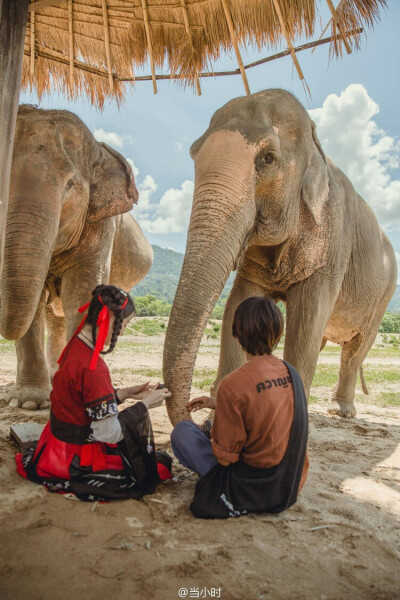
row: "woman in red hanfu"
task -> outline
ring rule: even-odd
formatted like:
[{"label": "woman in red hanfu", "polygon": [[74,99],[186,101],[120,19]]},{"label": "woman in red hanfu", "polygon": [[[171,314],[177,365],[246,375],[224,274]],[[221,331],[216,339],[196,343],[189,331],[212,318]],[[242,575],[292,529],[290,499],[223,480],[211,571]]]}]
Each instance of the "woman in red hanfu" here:
[{"label": "woman in red hanfu", "polygon": [[[153,493],[160,480],[170,478],[171,459],[167,453],[156,451],[148,409],[158,406],[172,394],[164,386],[144,384],[116,390],[112,386],[109,369],[99,353],[106,354],[113,350],[118,338],[135,313],[134,301],[126,292],[114,286],[100,285],[93,292],[92,300],[78,311],[83,312],[88,308],[88,313],[65,348],[59,360],[59,368],[54,377],[53,388],[50,397],[51,407],[50,420],[43,432],[36,447],[16,456],[18,473],[29,479],[44,484],[50,491],[75,493],[81,500],[95,500],[120,498],[139,498],[148,493]],[[119,413],[117,405],[129,398],[141,400]],[[109,345],[108,351],[103,352],[104,345]]]}]

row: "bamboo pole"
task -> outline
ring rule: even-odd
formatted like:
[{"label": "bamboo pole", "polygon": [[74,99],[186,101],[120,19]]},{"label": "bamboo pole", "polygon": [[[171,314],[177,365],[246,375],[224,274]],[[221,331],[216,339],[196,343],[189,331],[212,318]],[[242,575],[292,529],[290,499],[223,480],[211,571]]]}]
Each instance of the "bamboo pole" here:
[{"label": "bamboo pole", "polygon": [[33,80],[35,69],[35,11],[30,12],[30,27],[31,25],[30,34],[30,74],[31,80]]},{"label": "bamboo pole", "polygon": [[65,0],[36,0],[38,1],[34,2],[28,6],[28,11],[30,12],[35,11],[40,9],[54,6],[65,2]]},{"label": "bamboo pole", "polygon": [[332,17],[335,22],[343,40],[346,50],[347,54],[353,53],[350,45],[348,41],[345,36],[345,32],[342,29],[338,15],[336,10],[333,4],[332,0],[326,0],[327,3],[329,8],[332,15]]},{"label": "bamboo pole", "polygon": [[69,74],[71,90],[72,91],[74,84],[74,43],[73,20],[73,0],[68,0],[68,10],[69,32]]},{"label": "bamboo pole", "polygon": [[112,69],[111,52],[110,43],[109,24],[108,17],[107,0],[102,0],[103,18],[104,29],[105,43],[106,56],[107,66],[109,80],[110,90],[112,94],[114,91],[114,85]]},{"label": "bamboo pole", "polygon": [[282,31],[284,35],[294,63],[299,76],[301,80],[304,80],[304,76],[299,63],[296,56],[295,50],[285,24],[281,10],[279,5],[278,0],[272,0],[274,6],[279,20]]},{"label": "bamboo pole", "polygon": [[150,63],[152,76],[153,88],[154,94],[158,93],[157,87],[155,71],[153,53],[151,37],[148,16],[146,0],[141,0],[144,20],[145,29],[146,33],[148,47]]},{"label": "bamboo pole", "polygon": [[231,13],[230,12],[226,0],[221,0],[231,38],[232,43],[234,48],[239,66],[240,71],[244,85],[246,93],[246,95],[250,95],[250,90],[242,59],[240,53],[236,35],[234,29]]},{"label": "bamboo pole", "polygon": [[[185,0],[181,0],[182,9],[184,22],[188,40],[192,48],[193,54],[194,52],[193,39],[192,33],[190,27],[188,16],[186,4]],[[201,94],[201,88],[198,75],[196,73],[195,78],[198,96],[202,95]]]}]

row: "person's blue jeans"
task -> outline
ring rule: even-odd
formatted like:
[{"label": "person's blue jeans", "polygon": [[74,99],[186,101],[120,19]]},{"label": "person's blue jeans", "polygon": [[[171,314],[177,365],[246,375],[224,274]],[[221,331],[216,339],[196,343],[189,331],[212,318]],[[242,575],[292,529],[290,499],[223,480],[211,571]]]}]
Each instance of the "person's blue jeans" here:
[{"label": "person's blue jeans", "polygon": [[185,420],[178,423],[173,430],[171,434],[171,443],[172,449],[176,457],[182,465],[189,468],[202,476],[215,466],[218,462],[212,452],[211,441],[206,435],[194,422]]}]

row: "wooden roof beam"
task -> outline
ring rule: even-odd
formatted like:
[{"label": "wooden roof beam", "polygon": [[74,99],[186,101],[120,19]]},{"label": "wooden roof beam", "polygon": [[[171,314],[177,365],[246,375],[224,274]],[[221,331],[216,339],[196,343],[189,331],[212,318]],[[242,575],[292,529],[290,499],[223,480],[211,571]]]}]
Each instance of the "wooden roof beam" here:
[{"label": "wooden roof beam", "polygon": [[271,0],[275,8],[282,31],[284,35],[294,63],[300,79],[304,81],[304,75],[297,59],[293,44],[285,24],[278,0]]},{"label": "wooden roof beam", "polygon": [[351,47],[345,35],[345,33],[342,28],[340,22],[337,12],[333,4],[332,0],[326,0],[327,3],[333,18],[340,33],[344,43],[346,50],[347,54],[350,54],[352,51]]},{"label": "wooden roof beam", "polygon": [[30,75],[33,84],[33,79],[35,71],[35,11],[30,12]]},{"label": "wooden roof beam", "polygon": [[240,71],[244,85],[245,89],[247,95],[250,95],[250,90],[248,82],[240,52],[236,35],[234,28],[231,14],[226,0],[221,0],[227,23],[231,38],[232,44],[234,48]]},{"label": "wooden roof beam", "polygon": [[158,90],[157,89],[156,77],[155,72],[153,52],[152,45],[151,36],[148,17],[147,5],[146,0],[141,0],[142,6],[143,15],[147,41],[149,54],[150,63],[152,76],[153,88],[154,94],[156,94]]},{"label": "wooden roof beam", "polygon": [[108,17],[108,13],[107,0],[102,0],[103,19],[104,27],[104,37],[106,54],[106,58],[110,89],[111,93],[115,92],[114,91],[114,85],[112,69],[112,64],[110,43],[109,22]]},{"label": "wooden roof beam", "polygon": [[[194,52],[193,39],[192,33],[190,27],[188,16],[187,8],[185,0],[181,0],[182,9],[184,22],[187,35],[189,43],[191,46],[193,52]],[[197,90],[198,95],[200,96],[201,94],[201,88],[198,75],[196,73],[195,79]]]},{"label": "wooden roof beam", "polygon": [[30,12],[49,7],[52,7],[62,3],[66,3],[66,0],[37,0],[36,2],[32,2],[28,7],[28,11]]},{"label": "wooden roof beam", "polygon": [[74,42],[73,19],[73,0],[68,0],[68,11],[69,33],[69,75],[71,90],[71,92],[74,84]]}]

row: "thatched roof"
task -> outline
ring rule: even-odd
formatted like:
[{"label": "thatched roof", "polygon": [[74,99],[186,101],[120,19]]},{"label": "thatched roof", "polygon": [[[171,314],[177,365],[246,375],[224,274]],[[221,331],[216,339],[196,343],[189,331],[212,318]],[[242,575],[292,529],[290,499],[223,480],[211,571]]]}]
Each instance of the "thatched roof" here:
[{"label": "thatched roof", "polygon": [[[300,36],[312,39],[317,19],[317,0],[31,0],[25,43],[22,86],[36,89],[40,96],[51,89],[58,89],[71,98],[86,93],[94,104],[102,106],[105,98],[112,95],[121,100],[128,81],[135,81],[135,69],[149,63],[155,92],[157,72],[162,70],[182,83],[193,85],[200,91],[200,78],[212,69],[212,64],[223,51],[234,49],[244,81],[246,86],[245,69],[241,61],[239,46],[249,44],[260,49],[266,47],[272,50],[284,41],[295,62],[298,73],[302,76],[292,43]],[[348,52],[359,45],[361,27],[372,26],[379,17],[379,10],[386,5],[386,0],[341,0],[335,11],[333,0],[326,0],[332,14],[331,25],[331,52],[341,56],[343,44]]]}]

